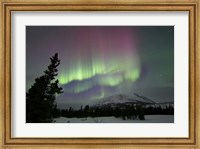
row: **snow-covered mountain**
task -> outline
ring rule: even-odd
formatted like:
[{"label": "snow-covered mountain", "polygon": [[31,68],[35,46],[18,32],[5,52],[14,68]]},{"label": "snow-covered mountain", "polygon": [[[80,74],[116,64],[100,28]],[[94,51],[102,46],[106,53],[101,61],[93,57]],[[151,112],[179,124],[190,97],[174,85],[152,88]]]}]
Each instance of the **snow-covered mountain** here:
[{"label": "snow-covered mountain", "polygon": [[134,93],[134,95],[133,93],[134,97],[132,97],[138,101],[150,104],[151,103],[152,104],[157,103],[152,100],[144,96],[142,96],[138,94]]},{"label": "snow-covered mountain", "polygon": [[132,96],[124,94],[121,94],[110,96],[106,98],[105,98],[101,101],[94,105],[96,106],[109,105],[124,104],[154,104],[156,103],[152,100],[148,98],[135,93]]}]

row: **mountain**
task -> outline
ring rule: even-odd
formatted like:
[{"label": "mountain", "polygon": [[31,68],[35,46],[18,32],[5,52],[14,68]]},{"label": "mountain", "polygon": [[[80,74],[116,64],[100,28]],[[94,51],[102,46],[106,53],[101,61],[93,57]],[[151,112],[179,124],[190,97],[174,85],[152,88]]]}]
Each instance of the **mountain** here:
[{"label": "mountain", "polygon": [[132,98],[137,98],[137,100],[141,102],[147,103],[151,104],[150,103],[154,104],[152,103],[157,103],[152,100],[144,96],[142,96],[138,94],[134,93],[134,96],[136,96]]},{"label": "mountain", "polygon": [[157,104],[154,101],[148,98],[135,93],[131,96],[125,94],[121,94],[110,96],[106,98],[105,98],[101,101],[94,105],[96,106],[111,105],[117,105],[132,104]]}]

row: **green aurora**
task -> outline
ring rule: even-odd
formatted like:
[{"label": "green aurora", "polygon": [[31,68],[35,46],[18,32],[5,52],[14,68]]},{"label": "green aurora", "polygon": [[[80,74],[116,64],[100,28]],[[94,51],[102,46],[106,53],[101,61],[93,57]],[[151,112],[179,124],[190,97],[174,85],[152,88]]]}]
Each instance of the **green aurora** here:
[{"label": "green aurora", "polygon": [[[27,39],[26,43],[27,51],[26,79],[27,89],[28,89],[36,77],[40,76],[46,68],[49,63],[49,59],[53,54],[57,52],[61,62],[58,73],[58,79],[60,84],[63,88],[64,93],[57,97],[57,101],[58,105],[65,104],[71,105],[76,104],[88,104],[97,102],[111,95],[124,93],[127,94],[139,93],[155,100],[161,100],[166,101],[173,100],[174,92],[174,26],[28,26],[26,29]],[[37,56],[37,62],[35,59]]]}]

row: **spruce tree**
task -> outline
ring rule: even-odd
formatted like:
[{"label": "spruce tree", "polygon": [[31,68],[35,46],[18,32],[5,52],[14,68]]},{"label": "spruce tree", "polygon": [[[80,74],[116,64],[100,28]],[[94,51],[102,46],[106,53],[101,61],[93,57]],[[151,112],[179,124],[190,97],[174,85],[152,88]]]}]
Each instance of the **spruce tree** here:
[{"label": "spruce tree", "polygon": [[139,105],[137,108],[138,112],[138,116],[140,120],[145,120],[144,114],[144,110],[142,105]]},{"label": "spruce tree", "polygon": [[54,78],[58,75],[57,70],[58,65],[59,67],[60,61],[58,58],[58,54],[56,53],[51,59],[50,57],[51,62],[47,69],[47,70],[44,71],[44,75],[41,76],[35,79],[35,82],[28,91],[26,95],[26,122],[29,123],[45,123],[52,122],[53,120],[52,115],[53,117],[53,111],[55,111],[56,107],[55,98],[56,100],[56,95],[62,93],[62,88],[58,86],[59,81]]}]

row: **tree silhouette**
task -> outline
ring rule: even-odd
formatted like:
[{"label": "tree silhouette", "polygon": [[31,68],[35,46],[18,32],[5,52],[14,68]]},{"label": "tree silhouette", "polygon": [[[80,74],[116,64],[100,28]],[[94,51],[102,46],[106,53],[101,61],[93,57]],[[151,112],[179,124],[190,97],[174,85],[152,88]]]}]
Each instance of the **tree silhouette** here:
[{"label": "tree silhouette", "polygon": [[26,95],[26,122],[29,123],[46,123],[51,122],[53,121],[52,117],[54,112],[56,108],[56,102],[55,104],[56,95],[62,93],[62,88],[58,86],[59,81],[54,78],[58,75],[57,72],[57,68],[60,63],[60,61],[58,58],[58,54],[56,53],[51,59],[50,57],[51,63],[48,67],[47,70],[44,71],[44,75],[41,76],[35,79],[35,82],[28,91]]},{"label": "tree silhouette", "polygon": [[144,114],[144,110],[142,105],[138,105],[137,108],[138,114],[138,118],[141,120],[145,120]]}]

